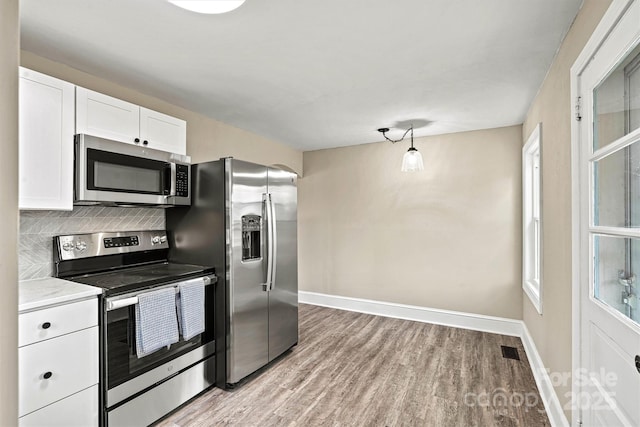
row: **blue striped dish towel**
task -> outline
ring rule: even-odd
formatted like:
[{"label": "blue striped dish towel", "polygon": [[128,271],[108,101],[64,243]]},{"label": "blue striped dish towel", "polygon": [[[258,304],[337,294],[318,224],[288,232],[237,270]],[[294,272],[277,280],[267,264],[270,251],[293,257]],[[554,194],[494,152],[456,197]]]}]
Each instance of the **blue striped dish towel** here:
[{"label": "blue striped dish towel", "polygon": [[184,340],[188,340],[204,332],[205,328],[205,290],[204,279],[200,278],[183,282],[178,285],[179,292],[177,305],[180,330]]},{"label": "blue striped dish towel", "polygon": [[175,289],[172,287],[170,288],[147,292],[138,296],[138,302],[135,307],[136,313],[136,351],[138,358],[146,356],[164,347],[167,347],[174,343],[178,342],[179,338],[176,310]]}]

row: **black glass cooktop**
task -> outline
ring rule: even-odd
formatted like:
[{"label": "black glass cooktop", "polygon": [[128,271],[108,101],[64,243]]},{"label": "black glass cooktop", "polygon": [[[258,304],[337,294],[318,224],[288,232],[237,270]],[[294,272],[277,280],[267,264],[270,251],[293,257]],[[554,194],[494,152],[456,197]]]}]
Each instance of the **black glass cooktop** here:
[{"label": "black glass cooktop", "polygon": [[165,262],[136,267],[129,267],[101,273],[94,273],[65,278],[68,280],[106,289],[105,293],[113,295],[114,294],[124,293],[153,286],[158,284],[175,282],[214,273],[214,268],[196,265]]}]

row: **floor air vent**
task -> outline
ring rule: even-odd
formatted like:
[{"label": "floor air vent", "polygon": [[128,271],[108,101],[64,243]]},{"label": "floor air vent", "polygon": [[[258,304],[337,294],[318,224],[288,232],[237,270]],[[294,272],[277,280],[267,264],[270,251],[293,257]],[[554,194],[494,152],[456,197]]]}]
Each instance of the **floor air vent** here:
[{"label": "floor air vent", "polygon": [[504,358],[512,359],[516,360],[520,360],[519,356],[518,351],[515,347],[505,346],[501,346],[502,354]]}]

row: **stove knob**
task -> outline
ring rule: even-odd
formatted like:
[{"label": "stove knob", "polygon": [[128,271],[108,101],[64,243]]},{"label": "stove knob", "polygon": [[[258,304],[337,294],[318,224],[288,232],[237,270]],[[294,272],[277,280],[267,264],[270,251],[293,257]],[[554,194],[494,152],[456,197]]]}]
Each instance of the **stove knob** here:
[{"label": "stove knob", "polygon": [[62,245],[62,249],[65,251],[73,251],[75,247],[74,243],[69,241],[67,242],[66,242]]},{"label": "stove knob", "polygon": [[167,237],[165,236],[161,236],[160,239],[160,243],[166,243],[167,239]]},{"label": "stove knob", "polygon": [[76,249],[79,251],[83,251],[87,248],[87,244],[83,241],[79,241],[76,245]]},{"label": "stove knob", "polygon": [[151,241],[153,245],[158,244],[162,241],[161,240],[159,236],[154,236]]}]

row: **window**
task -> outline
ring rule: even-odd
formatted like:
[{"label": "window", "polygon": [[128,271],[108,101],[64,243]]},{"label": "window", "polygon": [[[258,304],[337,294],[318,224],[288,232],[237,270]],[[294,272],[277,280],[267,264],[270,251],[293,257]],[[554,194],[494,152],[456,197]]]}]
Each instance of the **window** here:
[{"label": "window", "polygon": [[541,262],[542,233],[541,212],[541,124],[538,124],[529,137],[523,148],[522,168],[523,196],[523,289],[528,296],[539,313],[542,314],[542,278],[541,273],[542,269]]}]

